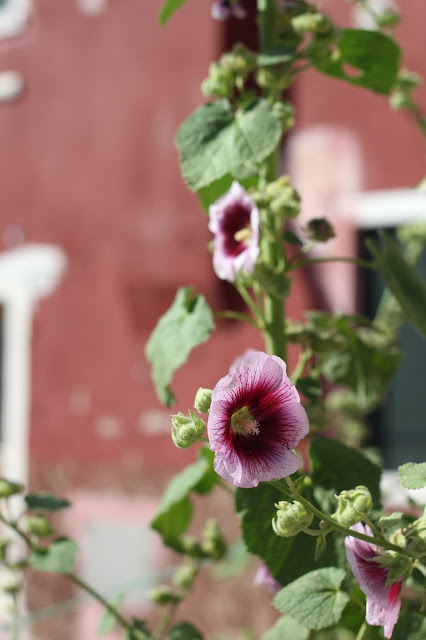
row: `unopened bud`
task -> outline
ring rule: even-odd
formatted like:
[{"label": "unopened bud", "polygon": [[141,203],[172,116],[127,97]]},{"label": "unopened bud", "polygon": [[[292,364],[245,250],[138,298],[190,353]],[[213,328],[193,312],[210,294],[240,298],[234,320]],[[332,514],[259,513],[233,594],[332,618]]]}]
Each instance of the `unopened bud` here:
[{"label": "unopened bud", "polygon": [[200,387],[197,392],[195,397],[194,406],[197,411],[201,413],[206,413],[209,411],[211,403],[212,391],[211,389],[204,388]]},{"label": "unopened bud", "polygon": [[331,517],[339,524],[349,528],[358,522],[370,511],[372,504],[372,497],[367,487],[360,485],[353,490],[343,491],[336,497],[338,501],[338,507],[336,511]]},{"label": "unopened bud", "polygon": [[295,31],[300,34],[312,33],[316,34],[325,35],[331,33],[334,29],[333,23],[329,17],[318,13],[312,13],[308,12],[295,17],[291,21],[292,26]]},{"label": "unopened bud", "polygon": [[272,104],[272,109],[275,115],[280,119],[283,133],[287,131],[294,126],[295,121],[294,114],[294,109],[292,105],[288,102],[284,101],[279,101]]},{"label": "unopened bud", "polygon": [[10,481],[4,478],[0,478],[0,498],[7,498],[13,495],[19,494],[23,492],[24,488],[21,484]]},{"label": "unopened bud", "polygon": [[262,87],[281,91],[290,86],[293,80],[293,74],[289,71],[274,67],[261,67],[256,76],[257,84]]},{"label": "unopened bud", "polygon": [[400,15],[395,11],[391,9],[387,8],[380,14],[376,16],[376,22],[380,28],[387,28],[392,27],[399,23],[400,19]]},{"label": "unopened bud", "polygon": [[329,221],[325,218],[315,218],[308,221],[307,225],[305,226],[304,231],[305,235],[310,239],[317,242],[326,242],[331,239],[335,237],[335,232],[333,227]]},{"label": "unopened bud", "polygon": [[174,574],[172,580],[174,584],[178,587],[183,588],[187,588],[191,586],[198,572],[197,567],[192,563],[187,562],[179,567]]},{"label": "unopened bud", "polygon": [[290,537],[295,535],[311,524],[313,518],[312,514],[307,512],[305,508],[301,503],[294,501],[292,503],[285,501],[281,501],[276,504],[277,512],[276,516],[272,521],[272,527],[276,535],[283,537]]},{"label": "unopened bud", "polygon": [[227,544],[223,534],[216,520],[214,519],[209,519],[206,524],[203,531],[203,537],[201,545],[201,549],[206,555],[215,560],[219,560],[225,555],[227,548]]},{"label": "unopened bud", "polygon": [[175,589],[167,585],[161,585],[151,590],[148,594],[150,600],[159,605],[163,605],[174,604],[178,603],[182,598],[182,594],[177,593]]},{"label": "unopened bud", "polygon": [[189,417],[180,412],[172,417],[172,438],[175,445],[180,448],[188,448],[201,439],[206,429],[206,423],[189,409]]},{"label": "unopened bud", "polygon": [[216,62],[212,62],[209,68],[209,76],[203,81],[201,89],[204,94],[208,96],[227,97],[232,95],[234,90],[234,77],[233,73],[226,69]]},{"label": "unopened bud", "polygon": [[34,535],[38,537],[47,537],[53,534],[54,531],[49,521],[42,515],[37,514],[32,516],[27,517],[26,522],[26,528],[29,533]]},{"label": "unopened bud", "polygon": [[227,70],[239,73],[247,74],[256,68],[256,55],[243,44],[241,43],[237,43],[230,52],[223,54],[220,59],[220,63],[223,68]]}]

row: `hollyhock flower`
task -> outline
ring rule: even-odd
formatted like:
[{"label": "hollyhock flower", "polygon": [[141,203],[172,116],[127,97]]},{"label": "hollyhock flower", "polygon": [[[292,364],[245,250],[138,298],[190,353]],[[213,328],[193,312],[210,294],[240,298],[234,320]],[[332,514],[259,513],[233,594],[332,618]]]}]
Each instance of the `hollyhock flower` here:
[{"label": "hollyhock flower", "polygon": [[[390,585],[386,585],[389,572],[389,568],[380,565],[377,560],[380,555],[380,549],[371,543],[349,536],[345,538],[346,555],[349,563],[362,591],[367,595],[366,612],[366,620],[369,625],[384,626],[384,636],[390,639],[398,617],[401,605],[400,593],[403,582],[400,580]],[[371,528],[358,523],[351,527],[352,530],[372,536]]]},{"label": "hollyhock flower", "polygon": [[288,476],[295,472],[300,466],[300,459],[291,451],[309,431],[309,423],[306,413],[300,402],[299,395],[287,376],[285,363],[278,356],[271,356],[259,351],[255,351],[245,356],[237,368],[218,382],[213,391],[207,428],[211,449],[215,452],[214,469],[223,478],[237,486],[246,488],[255,487],[261,481],[268,481]]},{"label": "hollyhock flower", "polygon": [[234,282],[239,271],[243,270],[249,274],[253,272],[259,252],[259,229],[260,223],[259,212],[255,204],[240,184],[234,181],[229,191],[222,196],[210,206],[209,213],[210,218],[209,227],[210,231],[215,234],[215,243],[213,259],[213,264],[216,275],[221,279]]},{"label": "hollyhock flower", "polygon": [[268,568],[265,564],[261,564],[258,568],[254,580],[254,585],[264,585],[268,588],[271,593],[275,594],[281,589],[281,585],[274,579]]},{"label": "hollyhock flower", "polygon": [[232,16],[242,20],[246,17],[247,13],[243,6],[242,6],[240,2],[232,2],[232,0],[216,0],[211,7],[211,14],[213,18],[217,20],[222,21],[226,20]]}]

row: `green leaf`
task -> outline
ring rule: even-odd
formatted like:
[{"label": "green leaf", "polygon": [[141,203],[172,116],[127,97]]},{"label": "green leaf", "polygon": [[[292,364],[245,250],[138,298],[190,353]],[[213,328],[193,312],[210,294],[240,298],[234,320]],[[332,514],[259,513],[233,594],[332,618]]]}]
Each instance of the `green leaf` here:
[{"label": "green leaf", "polygon": [[392,640],[424,640],[426,637],[426,617],[414,612],[402,611],[398,619],[398,621],[392,633]]},{"label": "green leaf", "polygon": [[166,0],[162,7],[160,11],[159,18],[159,22],[161,26],[164,26],[169,19],[187,0]]},{"label": "green leaf", "polygon": [[313,65],[321,72],[334,77],[346,80],[348,82],[371,89],[379,93],[389,94],[395,83],[399,67],[401,53],[400,49],[393,39],[379,32],[354,29],[346,29],[341,32],[341,36],[337,43],[338,52],[330,52],[328,57],[312,58]]},{"label": "green leaf", "polygon": [[[111,632],[115,627],[117,623],[117,618],[110,610],[106,609],[103,614],[99,622],[97,629],[97,635],[101,636]],[[121,593],[111,600],[111,604],[114,608],[118,609],[125,597],[126,593]]]},{"label": "green leaf", "polygon": [[243,173],[236,169],[233,174],[234,175],[228,174],[205,187],[202,187],[197,193],[204,211],[208,212],[210,205],[214,203],[217,199],[230,189],[233,181],[237,180],[246,190],[257,185],[257,172],[253,172],[248,175]]},{"label": "green leaf", "polygon": [[72,504],[68,500],[57,497],[49,493],[41,492],[31,494],[27,494],[24,499],[29,509],[33,510],[42,511],[49,511],[47,512],[56,511],[68,507]]},{"label": "green leaf", "polygon": [[206,450],[201,448],[199,459],[174,477],[168,486],[163,496],[157,513],[151,523],[151,527],[160,533],[163,538],[165,544],[175,549],[180,550],[179,536],[186,530],[191,520],[192,514],[192,505],[189,497],[190,491],[197,491],[203,494],[212,489],[217,478],[212,466],[212,455]]},{"label": "green leaf", "polygon": [[378,269],[382,276],[386,285],[397,300],[407,318],[425,338],[426,336],[426,284],[422,277],[415,267],[408,262],[402,253],[398,245],[389,234],[379,232],[381,246],[370,239],[366,241],[366,245],[376,261]]},{"label": "green leaf", "polygon": [[152,367],[152,378],[158,395],[161,401],[168,406],[172,405],[176,399],[169,387],[174,374],[186,361],[192,349],[206,341],[214,328],[212,311],[202,295],[192,295],[192,287],[184,287],[179,289],[172,305],[168,310],[159,320],[146,345],[146,356]]},{"label": "green leaf", "polygon": [[283,240],[288,243],[293,245],[302,246],[303,246],[303,242],[294,232],[290,230],[286,230],[283,234]]},{"label": "green leaf", "polygon": [[349,598],[347,593],[340,591],[340,586],[346,574],[344,570],[336,567],[329,567],[310,572],[283,588],[275,597],[273,603],[280,612],[291,615],[295,620],[309,629],[318,630],[337,623],[340,619]]},{"label": "green leaf", "polygon": [[29,563],[33,568],[41,571],[59,573],[70,573],[74,567],[75,557],[78,550],[78,545],[74,540],[66,538],[59,538],[52,543],[49,547],[44,550],[34,551],[29,557]]},{"label": "green leaf", "polygon": [[280,119],[266,100],[255,100],[235,114],[228,100],[223,99],[200,106],[181,126],[177,134],[176,143],[179,151],[182,174],[190,189],[197,191],[213,183],[228,174],[234,174],[243,167],[255,167],[267,157],[276,147],[280,141],[282,132]]},{"label": "green leaf", "polygon": [[402,486],[408,489],[420,489],[426,486],[426,462],[418,463],[410,462],[398,467],[398,473]]},{"label": "green leaf", "polygon": [[204,640],[201,634],[192,624],[184,622],[179,624],[171,629],[167,637],[170,640]]},{"label": "green leaf", "polygon": [[317,563],[315,559],[315,553],[316,541],[314,537],[304,534],[300,534],[295,537],[289,538],[278,537],[272,530],[272,520],[276,514],[275,503],[286,498],[280,491],[269,485],[261,483],[258,487],[251,489],[245,489],[237,488],[236,493],[236,509],[242,517],[242,528],[243,538],[248,550],[262,558],[273,576],[281,585],[285,585],[313,569],[337,564],[344,561],[343,557],[344,553],[339,547],[339,542],[334,534],[329,534],[327,548]]},{"label": "green leaf", "polygon": [[371,493],[375,507],[380,508],[380,482],[381,472],[380,468],[360,452],[345,445],[336,440],[324,437],[315,437],[311,439],[309,453],[312,465],[312,477],[313,485],[320,485],[322,488],[332,490],[337,494],[344,490],[350,490],[361,484],[367,486]]},{"label": "green leaf", "polygon": [[308,640],[310,633],[309,629],[300,625],[297,621],[287,615],[285,615],[278,619],[274,626],[270,629],[262,636],[261,640],[283,640],[287,638],[293,640]]}]

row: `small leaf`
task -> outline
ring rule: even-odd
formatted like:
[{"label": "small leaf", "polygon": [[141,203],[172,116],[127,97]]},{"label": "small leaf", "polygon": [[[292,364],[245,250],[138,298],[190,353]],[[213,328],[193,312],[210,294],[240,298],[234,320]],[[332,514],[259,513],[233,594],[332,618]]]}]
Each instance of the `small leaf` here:
[{"label": "small leaf", "polygon": [[24,499],[29,509],[33,510],[42,511],[49,511],[47,512],[56,511],[68,507],[72,504],[68,500],[57,497],[48,493],[42,492],[31,494],[27,494]]},{"label": "small leaf", "polygon": [[367,240],[366,244],[370,252],[376,260],[377,266],[387,286],[400,305],[407,318],[425,338],[426,336],[426,283],[415,267],[409,263],[403,255],[398,245],[389,234],[379,233],[381,246],[371,240]]},{"label": "small leaf", "polygon": [[290,230],[286,230],[283,234],[283,240],[288,243],[294,245],[303,246],[303,242],[295,233]]},{"label": "small leaf", "polygon": [[[97,630],[97,635],[101,636],[111,632],[115,627],[117,623],[117,618],[110,610],[106,609],[101,618],[98,625]],[[111,600],[111,605],[116,609],[118,609],[125,597],[126,593],[121,593]]]},{"label": "small leaf", "polygon": [[59,573],[70,573],[74,567],[75,557],[78,550],[78,545],[74,540],[66,538],[59,538],[52,543],[46,550],[34,551],[29,557],[29,563],[33,568],[41,571]]},{"label": "small leaf", "polygon": [[244,108],[235,113],[227,100],[222,99],[203,105],[186,119],[177,132],[176,143],[179,151],[182,174],[190,189],[196,192],[229,174],[233,175],[243,167],[256,168],[275,148],[281,139],[282,131],[280,119],[266,100],[255,100]]},{"label": "small leaf", "polygon": [[[338,50],[337,55],[330,51],[329,57],[312,58],[313,65],[321,72],[334,77],[346,80],[348,82],[371,89],[377,92],[386,94],[390,92],[394,85],[397,77],[401,53],[400,49],[393,39],[379,32],[356,29],[346,29],[341,31],[341,36],[337,43]],[[351,73],[347,71],[348,66],[352,68]]]},{"label": "small leaf", "polygon": [[168,386],[172,380],[174,373],[186,362],[190,353],[194,348],[207,340],[214,327],[212,311],[202,295],[192,295],[192,288],[186,287],[179,289],[172,305],[168,310],[159,320],[146,345],[146,356],[152,367],[152,378],[160,400],[169,407],[177,400]]},{"label": "small leaf", "polygon": [[166,545],[180,551],[179,538],[189,525],[192,515],[192,505],[189,498],[190,491],[206,492],[212,489],[217,478],[212,467],[212,456],[201,448],[199,461],[187,467],[173,478],[166,490],[157,513],[151,523],[151,527],[160,533]]},{"label": "small leaf", "polygon": [[378,525],[383,529],[387,529],[393,527],[401,526],[402,519],[404,518],[404,513],[396,511],[391,514],[387,516],[382,516],[378,521]]},{"label": "small leaf", "polygon": [[308,640],[310,633],[309,629],[300,625],[297,621],[287,615],[285,615],[278,619],[274,626],[270,629],[262,636],[261,640],[283,640],[288,638],[290,640]]},{"label": "small leaf", "polygon": [[418,463],[410,462],[398,467],[398,473],[402,486],[408,489],[420,489],[426,486],[426,462]]},{"label": "small leaf", "polygon": [[204,640],[201,634],[192,624],[183,622],[179,624],[171,629],[167,637],[170,640]]},{"label": "small leaf", "polygon": [[317,562],[326,549],[327,545],[326,537],[324,536],[319,536],[316,538],[315,559]]},{"label": "small leaf", "polygon": [[334,567],[328,567],[311,572],[299,578],[282,589],[275,597],[273,603],[280,612],[291,615],[295,620],[309,629],[318,630],[338,623],[349,598],[347,593],[340,591],[340,586],[346,574],[344,570]]},{"label": "small leaf", "polygon": [[162,7],[160,11],[159,18],[159,23],[163,27],[170,18],[187,0],[166,0]]}]

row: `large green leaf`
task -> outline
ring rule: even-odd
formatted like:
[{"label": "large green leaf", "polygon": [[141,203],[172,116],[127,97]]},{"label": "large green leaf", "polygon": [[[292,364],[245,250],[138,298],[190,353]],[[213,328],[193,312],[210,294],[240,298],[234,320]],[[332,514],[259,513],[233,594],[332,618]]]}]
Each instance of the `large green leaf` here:
[{"label": "large green leaf", "polygon": [[192,349],[207,340],[214,327],[213,316],[211,310],[203,296],[192,294],[192,288],[185,287],[179,289],[172,305],[164,315],[160,318],[156,327],[152,333],[146,346],[146,356],[152,367],[152,378],[160,400],[169,407],[177,400],[169,387],[174,374],[186,361]]},{"label": "large green leaf", "polygon": [[234,173],[244,167],[249,168],[258,165],[275,149],[280,140],[282,131],[280,119],[266,100],[255,100],[244,108],[234,112],[229,102],[225,98],[203,105],[191,114],[181,126],[177,134],[176,143],[179,151],[182,174],[189,187],[194,191],[198,191],[225,176]]},{"label": "large green leaf", "polygon": [[347,446],[336,440],[324,437],[315,437],[311,440],[309,452],[312,465],[312,479],[314,486],[319,485],[325,489],[331,490],[337,494],[344,490],[354,489],[357,485],[364,485],[368,487],[371,493],[375,507],[380,508],[380,482],[381,472],[380,468],[360,452]]},{"label": "large green leaf", "polygon": [[311,631],[306,627],[301,626],[298,622],[289,616],[286,615],[279,618],[272,628],[267,631],[262,637],[261,640],[284,640],[288,638],[290,640],[308,640]]},{"label": "large green leaf", "polygon": [[29,562],[32,567],[38,570],[46,572],[63,573],[68,573],[72,571],[74,564],[76,554],[78,550],[78,545],[74,540],[66,538],[60,538],[51,543],[49,547],[43,550],[33,551],[29,558]]},{"label": "large green leaf", "polygon": [[426,462],[418,463],[409,462],[399,467],[398,472],[402,486],[408,489],[420,489],[426,486]]},{"label": "large green leaf", "polygon": [[177,550],[181,549],[179,538],[186,530],[191,520],[192,514],[192,506],[189,496],[192,491],[204,493],[212,489],[217,480],[217,476],[213,469],[213,452],[206,448],[200,450],[198,460],[173,477],[163,496],[158,510],[150,526],[161,534],[165,544]]},{"label": "large green leaf", "polygon": [[366,241],[367,247],[376,260],[377,266],[384,280],[386,285],[397,300],[407,318],[425,338],[426,336],[426,283],[415,267],[408,262],[402,253],[398,245],[389,234],[380,233],[381,246],[370,239]]},{"label": "large green leaf", "polygon": [[330,52],[329,56],[317,58],[313,56],[312,61],[315,67],[320,71],[328,75],[345,80],[351,83],[368,88],[380,93],[389,93],[396,81],[401,54],[400,49],[393,39],[379,32],[354,29],[344,29],[337,43],[338,53]]},{"label": "large green leaf", "polygon": [[280,612],[290,615],[298,622],[309,629],[317,630],[325,628],[338,622],[349,599],[348,594],[340,590],[340,586],[346,574],[344,570],[334,567],[329,567],[316,570],[302,576],[282,589],[275,597],[273,603]]},{"label": "large green leaf", "polygon": [[166,0],[162,7],[160,11],[159,18],[160,25],[164,26],[169,19],[187,0]]},{"label": "large green leaf", "polygon": [[261,483],[258,487],[251,489],[236,489],[236,509],[241,514],[243,539],[249,551],[261,557],[269,569],[274,578],[282,585],[286,585],[302,575],[313,569],[337,564],[342,557],[335,535],[331,533],[327,538],[327,548],[319,560],[315,562],[315,552],[316,542],[315,538],[302,533],[294,537],[288,538],[279,537],[272,530],[272,520],[276,514],[275,503],[286,498],[281,492],[270,485]]}]

